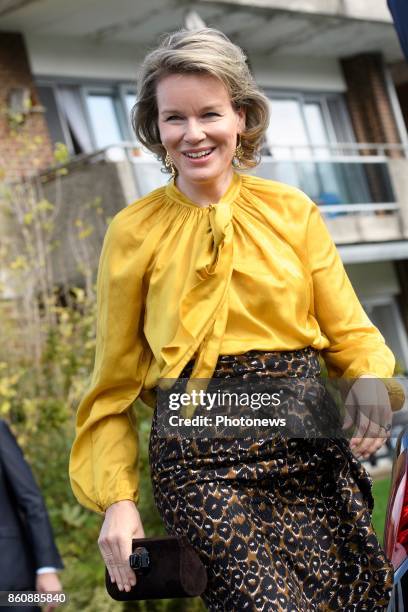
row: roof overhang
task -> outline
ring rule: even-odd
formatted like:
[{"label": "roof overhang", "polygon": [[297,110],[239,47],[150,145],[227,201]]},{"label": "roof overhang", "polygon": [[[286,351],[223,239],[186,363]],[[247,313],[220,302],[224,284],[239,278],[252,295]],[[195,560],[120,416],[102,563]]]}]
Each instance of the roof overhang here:
[{"label": "roof overhang", "polygon": [[126,45],[135,50],[145,51],[155,45],[163,32],[176,30],[183,27],[187,13],[194,8],[206,25],[220,29],[245,49],[249,56],[256,55],[267,59],[272,56],[323,57],[343,57],[365,52],[382,51],[387,61],[394,62],[404,58],[389,14],[384,7],[385,0],[317,0],[140,0],[69,0],[0,0],[1,30],[21,31],[28,38],[48,38],[69,41],[74,45],[85,40],[100,47],[104,45]]}]

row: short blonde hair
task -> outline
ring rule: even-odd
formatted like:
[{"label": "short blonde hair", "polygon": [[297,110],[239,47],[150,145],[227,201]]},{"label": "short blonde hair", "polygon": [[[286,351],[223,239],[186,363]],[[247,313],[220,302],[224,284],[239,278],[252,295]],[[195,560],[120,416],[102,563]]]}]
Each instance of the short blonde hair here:
[{"label": "short blonde hair", "polygon": [[220,31],[210,28],[204,28],[192,31],[182,30],[166,35],[159,47],[148,54],[141,66],[138,82],[137,101],[131,112],[132,125],[138,140],[151,151],[164,163],[166,151],[161,142],[158,124],[158,111],[156,99],[156,88],[160,79],[171,74],[193,74],[201,73],[211,75],[221,80],[229,92],[232,104],[235,109],[244,109],[246,113],[246,127],[240,138],[243,152],[239,167],[248,168],[256,166],[260,160],[260,151],[269,120],[269,106],[268,99],[258,88],[246,62],[246,57],[241,48],[234,44]]}]

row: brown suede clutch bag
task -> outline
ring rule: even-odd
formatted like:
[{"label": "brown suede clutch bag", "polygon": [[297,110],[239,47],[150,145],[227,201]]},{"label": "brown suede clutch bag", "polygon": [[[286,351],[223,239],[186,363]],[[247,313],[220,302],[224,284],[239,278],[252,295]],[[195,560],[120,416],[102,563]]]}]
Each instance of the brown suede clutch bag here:
[{"label": "brown suede clutch bag", "polygon": [[128,560],[136,575],[136,585],[128,592],[119,590],[116,583],[111,582],[108,570],[106,568],[105,577],[106,589],[112,598],[119,601],[159,599],[193,597],[201,595],[207,584],[207,576],[205,567],[185,536],[169,536],[163,537],[132,539],[132,554]]}]

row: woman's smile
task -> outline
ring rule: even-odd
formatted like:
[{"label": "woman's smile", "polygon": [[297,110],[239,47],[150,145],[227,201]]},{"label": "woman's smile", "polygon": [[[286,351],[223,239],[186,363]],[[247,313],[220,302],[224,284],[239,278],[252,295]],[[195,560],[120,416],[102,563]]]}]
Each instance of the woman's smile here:
[{"label": "woman's smile", "polygon": [[211,155],[215,148],[216,147],[207,147],[207,148],[195,150],[187,151],[182,151],[182,154],[188,158],[195,162],[200,161],[206,161],[207,158]]}]

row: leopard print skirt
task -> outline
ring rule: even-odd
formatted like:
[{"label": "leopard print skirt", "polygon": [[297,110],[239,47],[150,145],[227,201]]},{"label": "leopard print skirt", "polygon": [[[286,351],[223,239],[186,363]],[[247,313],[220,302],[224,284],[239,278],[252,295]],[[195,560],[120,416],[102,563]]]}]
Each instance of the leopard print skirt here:
[{"label": "leopard print skirt", "polygon": [[[207,568],[208,583],[202,598],[209,611],[307,612],[312,611],[386,611],[391,594],[393,574],[371,524],[372,501],[370,477],[351,451],[345,438],[286,438],[279,433],[255,440],[248,438],[164,438],[158,434],[157,407],[154,413],[149,444],[149,457],[155,502],[168,534],[186,535]],[[213,377],[261,378],[265,375],[317,380],[320,373],[318,352],[308,347],[297,351],[273,352],[250,351],[241,355],[223,355],[219,357]],[[179,377],[189,378],[193,365],[190,361]]]}]

